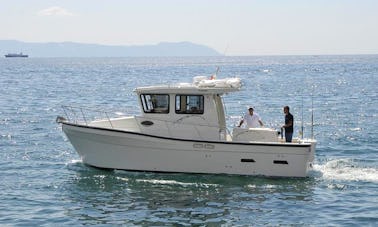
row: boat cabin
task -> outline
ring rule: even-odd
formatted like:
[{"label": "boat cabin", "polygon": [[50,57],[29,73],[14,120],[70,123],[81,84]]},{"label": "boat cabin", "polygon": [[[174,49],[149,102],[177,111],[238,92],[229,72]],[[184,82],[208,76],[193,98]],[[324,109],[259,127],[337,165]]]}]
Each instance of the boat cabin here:
[{"label": "boat cabin", "polygon": [[193,83],[182,83],[174,85],[159,86],[141,87],[135,89],[141,106],[142,114],[138,119],[142,133],[173,137],[192,139],[211,140],[225,140],[227,135],[224,108],[221,96],[226,93],[237,91],[241,88],[240,78],[233,78],[218,80],[210,80],[200,77],[195,77]]},{"label": "boat cabin", "polygon": [[93,121],[89,123],[90,126],[110,128],[156,136],[181,139],[211,141],[257,142],[279,142],[278,134],[276,130],[268,128],[234,128],[231,135],[227,133],[225,112],[223,102],[221,96],[226,93],[239,91],[241,87],[241,82],[239,78],[231,78],[216,80],[210,80],[203,77],[195,77],[192,83],[181,83],[172,85],[168,85],[141,87],[135,89],[141,109],[141,115],[137,116],[120,117],[116,118]]}]

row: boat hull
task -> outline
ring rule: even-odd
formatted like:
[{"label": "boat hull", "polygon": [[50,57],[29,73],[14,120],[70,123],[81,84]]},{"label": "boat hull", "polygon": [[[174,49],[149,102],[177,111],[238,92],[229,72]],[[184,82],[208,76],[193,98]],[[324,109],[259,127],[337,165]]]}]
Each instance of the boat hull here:
[{"label": "boat hull", "polygon": [[281,177],[306,177],[311,165],[315,143],[257,143],[210,141],[169,138],[119,130],[66,123],[62,123],[62,129],[81,158],[84,163],[96,167],[140,171],[177,172],[192,173],[229,174],[274,176]]}]

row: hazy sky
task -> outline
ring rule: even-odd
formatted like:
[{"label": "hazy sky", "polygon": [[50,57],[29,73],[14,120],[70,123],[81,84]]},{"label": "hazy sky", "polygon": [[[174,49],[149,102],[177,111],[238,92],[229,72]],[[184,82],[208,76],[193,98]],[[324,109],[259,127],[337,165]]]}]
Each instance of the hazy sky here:
[{"label": "hazy sky", "polygon": [[29,42],[59,42],[66,41],[115,45],[133,45],[156,44],[160,42],[174,42],[187,41],[207,45],[226,55],[322,54],[378,54],[378,0],[372,0],[189,0],[55,0],[0,0],[0,40],[11,39]]}]

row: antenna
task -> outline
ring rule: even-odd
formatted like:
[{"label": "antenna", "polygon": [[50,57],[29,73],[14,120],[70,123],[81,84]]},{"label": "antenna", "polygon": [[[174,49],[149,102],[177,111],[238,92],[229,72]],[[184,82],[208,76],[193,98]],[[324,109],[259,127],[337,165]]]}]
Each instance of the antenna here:
[{"label": "antenna", "polygon": [[217,66],[216,72],[210,76],[210,80],[215,80],[219,71],[220,67],[219,69],[219,66]]},{"label": "antenna", "polygon": [[[217,66],[216,71],[213,75],[212,74],[210,78],[211,80],[216,79],[217,76],[220,70],[220,68],[221,67]],[[223,55],[225,56],[228,49],[228,43],[226,47]]]},{"label": "antenna", "polygon": [[224,49],[224,54],[222,55],[226,56],[226,53],[228,49],[229,45],[230,44],[227,44],[225,50]]}]

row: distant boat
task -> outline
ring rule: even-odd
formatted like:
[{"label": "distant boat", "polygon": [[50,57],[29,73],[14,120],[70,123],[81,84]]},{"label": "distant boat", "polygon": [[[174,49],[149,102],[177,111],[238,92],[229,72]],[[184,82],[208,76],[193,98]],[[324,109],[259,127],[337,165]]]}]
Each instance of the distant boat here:
[{"label": "distant boat", "polygon": [[22,52],[20,53],[9,53],[5,55],[6,58],[11,57],[28,57],[28,55],[24,54]]}]

